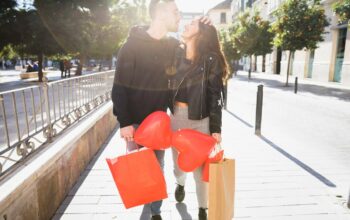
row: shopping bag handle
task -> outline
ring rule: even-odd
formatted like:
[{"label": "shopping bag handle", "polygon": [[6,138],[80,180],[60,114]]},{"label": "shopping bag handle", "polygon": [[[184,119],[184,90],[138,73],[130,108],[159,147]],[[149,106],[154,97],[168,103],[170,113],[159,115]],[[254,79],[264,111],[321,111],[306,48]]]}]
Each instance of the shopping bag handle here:
[{"label": "shopping bag handle", "polygon": [[128,144],[129,144],[126,140],[125,144],[126,142],[126,148],[125,146],[126,154],[126,155],[130,153],[128,152],[131,152],[135,150],[136,149],[138,150],[136,151],[140,151],[141,147],[134,141],[130,141],[135,145],[133,146],[137,147],[132,149],[133,150],[128,151]]},{"label": "shopping bag handle", "polygon": [[209,156],[209,157],[213,157],[219,153],[222,149],[222,147],[220,143],[217,143],[214,147]]},{"label": "shopping bag handle", "polygon": [[214,148],[215,154],[219,153],[222,149],[222,147],[220,143],[217,143]]}]

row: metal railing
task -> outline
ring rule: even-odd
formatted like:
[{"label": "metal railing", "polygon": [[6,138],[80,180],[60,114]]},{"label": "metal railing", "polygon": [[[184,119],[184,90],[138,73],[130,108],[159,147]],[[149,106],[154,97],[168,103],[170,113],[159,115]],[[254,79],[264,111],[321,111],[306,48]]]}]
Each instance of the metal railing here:
[{"label": "metal railing", "polygon": [[13,90],[0,93],[0,177],[9,171],[17,164],[38,149],[44,144],[52,141],[53,138],[64,131],[65,129],[88,113],[111,99],[111,90],[113,83],[114,71],[108,71],[51,82],[45,82],[38,86],[27,87],[22,89]]}]

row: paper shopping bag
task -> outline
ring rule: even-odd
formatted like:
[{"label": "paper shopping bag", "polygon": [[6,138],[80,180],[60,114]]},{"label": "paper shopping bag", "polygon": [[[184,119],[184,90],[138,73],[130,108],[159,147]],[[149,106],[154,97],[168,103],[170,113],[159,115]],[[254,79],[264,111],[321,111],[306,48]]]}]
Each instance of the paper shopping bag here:
[{"label": "paper shopping bag", "polygon": [[209,166],[209,195],[208,220],[232,220],[234,213],[234,202],[235,180],[235,160],[231,159],[225,159],[218,163],[211,163]]},{"label": "paper shopping bag", "polygon": [[219,152],[212,157],[209,157],[204,164],[202,172],[202,180],[206,182],[209,182],[209,166],[211,163],[215,163],[219,162],[223,159],[224,151],[225,150],[220,150]]},{"label": "paper shopping bag", "polygon": [[119,193],[124,204],[125,208],[129,208],[149,203],[167,198],[166,185],[165,179],[160,166],[152,149],[142,149],[144,150],[137,151],[112,159],[106,159]]}]

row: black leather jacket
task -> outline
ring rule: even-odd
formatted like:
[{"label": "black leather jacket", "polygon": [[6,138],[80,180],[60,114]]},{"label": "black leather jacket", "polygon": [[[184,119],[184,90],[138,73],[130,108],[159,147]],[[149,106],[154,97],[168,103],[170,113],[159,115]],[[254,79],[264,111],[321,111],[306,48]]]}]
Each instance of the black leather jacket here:
[{"label": "black leather jacket", "polygon": [[[214,54],[215,53],[206,55],[201,65],[194,68],[186,75],[188,77],[186,81],[188,83],[185,86],[187,90],[188,106],[188,111],[189,119],[194,120],[200,120],[209,116],[209,125],[211,133],[221,133],[223,98],[224,93],[223,84],[223,70],[218,55]],[[172,92],[170,104],[170,109],[173,114],[174,112],[175,98],[180,87],[184,80],[182,79],[176,79],[176,77],[171,77],[169,85]]]}]

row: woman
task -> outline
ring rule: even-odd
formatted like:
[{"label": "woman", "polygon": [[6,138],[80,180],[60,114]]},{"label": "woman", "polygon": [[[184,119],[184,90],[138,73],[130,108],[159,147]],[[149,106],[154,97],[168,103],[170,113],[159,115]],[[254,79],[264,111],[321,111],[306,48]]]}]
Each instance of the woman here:
[{"label": "woman", "polygon": [[[223,84],[227,75],[227,64],[221,49],[216,29],[211,25],[204,24],[199,20],[195,20],[190,24],[185,26],[185,30],[182,35],[183,41],[185,45],[184,49],[179,52],[177,56],[176,73],[171,81],[172,95],[172,101],[170,108],[172,113],[171,117],[172,129],[175,130],[187,128],[196,130],[211,135],[220,143],[221,141],[221,120],[223,101]],[[208,188],[207,182],[202,181],[202,167],[198,167],[193,173],[196,184],[196,190],[199,209],[199,219],[203,220],[207,219]],[[178,152],[173,147],[174,172],[177,183],[175,197],[178,202],[182,202],[185,196],[184,185],[185,185],[186,173],[180,170],[177,163]]]}]

